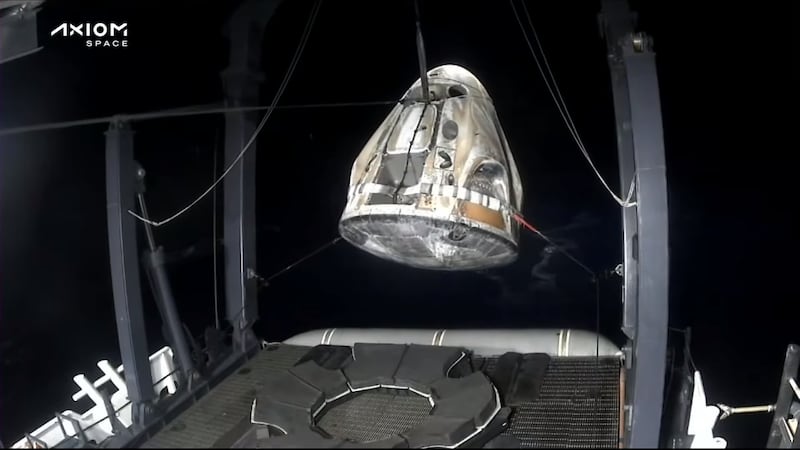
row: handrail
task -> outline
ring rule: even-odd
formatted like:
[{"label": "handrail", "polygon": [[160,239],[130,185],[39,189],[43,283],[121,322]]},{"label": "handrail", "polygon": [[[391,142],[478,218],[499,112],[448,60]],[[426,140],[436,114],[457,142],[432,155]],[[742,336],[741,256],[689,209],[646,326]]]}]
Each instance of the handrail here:
[{"label": "handrail", "polygon": [[[52,448],[58,446],[71,439],[100,443],[114,436],[118,430],[114,430],[114,426],[109,415],[110,409],[119,421],[126,430],[131,426],[131,403],[121,375],[124,371],[123,365],[113,369],[106,359],[96,363],[104,374],[91,383],[83,373],[73,377],[73,381],[79,386],[80,390],[72,396],[73,402],[89,397],[95,405],[81,414],[68,410],[56,413],[54,418],[45,423],[12,445],[11,448]],[[154,379],[153,388],[157,395],[165,388],[173,395],[177,390],[178,370],[173,360],[173,350],[166,346],[149,356],[151,373]],[[109,381],[117,388],[110,396],[97,390]],[[111,407],[107,407],[106,398]]]}]

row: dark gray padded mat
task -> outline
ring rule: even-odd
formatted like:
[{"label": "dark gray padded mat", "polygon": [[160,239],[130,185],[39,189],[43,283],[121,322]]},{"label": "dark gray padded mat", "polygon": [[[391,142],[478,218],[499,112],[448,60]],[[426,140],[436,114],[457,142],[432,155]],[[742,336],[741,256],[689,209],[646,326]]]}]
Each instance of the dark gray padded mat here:
[{"label": "dark gray padded mat", "polygon": [[249,417],[254,396],[257,390],[263,385],[265,377],[291,367],[308,352],[309,347],[282,345],[270,351],[262,350],[235,372],[222,381],[195,404],[182,413],[173,421],[143,444],[141,448],[211,448],[217,440],[236,427],[244,417]]},{"label": "dark gray padded mat", "polygon": [[[541,385],[534,400],[520,402],[514,406],[509,429],[503,433],[508,439],[496,441],[496,448],[518,446],[525,448],[619,448],[619,413],[620,363],[617,358],[609,357],[596,358],[554,357],[548,361]],[[262,351],[244,366],[250,372],[243,374],[235,373],[223,381],[208,394],[142,446],[148,448],[210,448],[222,436],[233,431],[239,425],[247,425],[253,398],[256,390],[263,386],[264,376],[291,367],[307,353],[310,348],[284,345],[273,351]],[[363,397],[362,404],[348,412],[321,419],[336,422],[335,431],[341,435],[375,433],[370,436],[383,435],[403,425],[385,421],[394,428],[375,431],[359,428],[359,417],[370,417],[377,405],[390,404],[378,391],[371,391],[373,395]],[[401,400],[387,409],[387,415],[396,408],[405,409],[398,420],[407,420],[414,424],[428,405],[426,400],[420,399],[426,403]],[[482,371],[491,373],[498,360],[490,357]]]},{"label": "dark gray padded mat", "polygon": [[[320,359],[328,360],[319,347],[314,349],[315,357],[268,379],[263,390],[257,395],[253,415],[253,423],[272,426],[290,436],[272,442],[278,446],[290,442],[307,447],[322,445],[331,446],[331,442],[319,443],[319,437],[326,434],[332,438],[348,439],[352,445],[399,437],[411,447],[453,446],[468,439],[492,419],[499,408],[497,395],[487,375],[479,371],[457,378],[448,378],[448,372],[467,355],[463,348],[396,344],[357,344],[352,348],[352,359],[343,361],[342,368],[330,369],[320,366]],[[342,378],[351,389],[337,392],[335,386],[342,386]],[[326,345],[326,350],[336,353],[337,348]],[[371,395],[365,392],[381,388],[377,394]],[[411,404],[411,411],[402,407]]]}]

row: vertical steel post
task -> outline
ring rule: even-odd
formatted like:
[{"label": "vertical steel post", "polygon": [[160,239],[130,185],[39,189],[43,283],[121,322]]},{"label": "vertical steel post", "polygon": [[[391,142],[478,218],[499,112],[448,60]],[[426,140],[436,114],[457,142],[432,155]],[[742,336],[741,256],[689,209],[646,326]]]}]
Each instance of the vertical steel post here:
[{"label": "vertical steel post", "polygon": [[[237,351],[244,352],[257,343],[251,327],[258,318],[257,281],[252,275],[256,269],[256,232],[255,215],[257,142],[253,142],[246,154],[228,174],[224,182],[224,243],[226,318],[233,327],[234,346]],[[245,3],[235,12],[224,30],[230,44],[229,66],[221,74],[226,102],[231,107],[256,105],[259,101],[259,87],[263,78],[260,70],[263,34],[264,28],[280,2],[276,0],[252,0]],[[225,115],[225,140],[224,159],[226,168],[237,158],[255,131],[260,114],[252,112],[232,112]]]},{"label": "vertical steel post", "polygon": [[631,357],[627,388],[627,433],[626,446],[655,448],[659,446],[665,372],[668,313],[668,286],[669,266],[667,190],[661,110],[655,58],[650,37],[634,31],[636,17],[624,0],[604,0],[600,18],[602,31],[606,39],[617,123],[619,163],[624,198],[631,179],[636,179],[636,207],[624,208],[623,215],[625,250],[625,303],[622,328],[630,338]]},{"label": "vertical steel post", "polygon": [[133,132],[126,122],[112,122],[106,133],[106,186],[109,248],[115,312],[120,351],[128,393],[131,402],[134,427],[144,427],[154,396],[141,293],[138,252],[136,233],[136,219],[127,212],[135,209],[135,185],[136,167],[133,157]]},{"label": "vertical steel post", "polygon": [[775,409],[766,448],[797,448],[800,444],[800,440],[795,436],[793,440],[787,429],[786,422],[790,408],[795,396],[789,380],[797,377],[800,364],[800,346],[791,343],[787,348],[783,371],[782,373],[778,396],[775,405]]}]

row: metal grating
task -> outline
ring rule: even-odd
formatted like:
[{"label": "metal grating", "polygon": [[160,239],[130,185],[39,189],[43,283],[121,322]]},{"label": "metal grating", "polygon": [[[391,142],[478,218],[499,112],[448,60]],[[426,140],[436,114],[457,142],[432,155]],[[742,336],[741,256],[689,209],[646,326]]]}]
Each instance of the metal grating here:
[{"label": "metal grating", "polygon": [[569,358],[552,358],[547,370],[538,399],[514,408],[509,429],[505,432],[519,439],[523,448],[619,448],[619,420],[620,408],[619,401],[620,361],[615,358]]},{"label": "metal grating", "polygon": [[141,446],[143,448],[210,448],[219,439],[239,424],[243,418],[248,417],[255,393],[262,385],[266,374],[289,368],[308,352],[308,347],[282,345],[272,350],[262,350],[235,372],[226,378],[206,395],[180,415],[166,427]]},{"label": "metal grating", "polygon": [[[543,381],[539,397],[532,402],[514,406],[509,426],[505,433],[515,436],[524,448],[619,448],[619,415],[620,363],[617,358],[597,358],[560,357],[551,359]],[[262,351],[147,442],[143,448],[208,448],[248,418],[254,393],[262,387],[264,375],[290,367],[308,351],[308,347],[282,345],[273,351]],[[317,422],[318,426],[333,436],[361,442],[368,442],[386,438],[420,424],[432,409],[427,399],[405,391],[381,389],[366,392],[343,399],[322,411]],[[486,361],[485,373],[493,370],[496,360],[492,358]]]},{"label": "metal grating", "polygon": [[368,442],[386,439],[403,432],[422,423],[430,415],[431,405],[427,399],[407,390],[387,389],[376,389],[343,398],[341,402],[325,408],[316,422],[318,427],[334,437],[348,439],[357,442]]}]

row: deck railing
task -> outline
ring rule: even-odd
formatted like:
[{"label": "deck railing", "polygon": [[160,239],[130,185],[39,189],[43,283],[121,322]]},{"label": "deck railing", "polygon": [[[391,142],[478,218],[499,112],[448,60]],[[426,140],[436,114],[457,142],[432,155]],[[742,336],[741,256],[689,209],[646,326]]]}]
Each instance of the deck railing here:
[{"label": "deck railing", "polygon": [[[77,374],[72,378],[80,389],[71,398],[76,402],[87,397],[95,404],[83,413],[67,410],[55,414],[55,417],[34,430],[12,445],[11,448],[52,448],[61,445],[66,441],[73,440],[82,447],[93,442],[99,444],[119,433],[126,432],[132,423],[131,406],[124,378],[124,367],[121,365],[115,368],[106,360],[97,361],[97,366],[103,374],[93,382],[84,374]],[[168,394],[174,394],[177,389],[178,374],[173,358],[173,350],[166,345],[149,357],[154,391],[160,395],[165,389]]]}]

